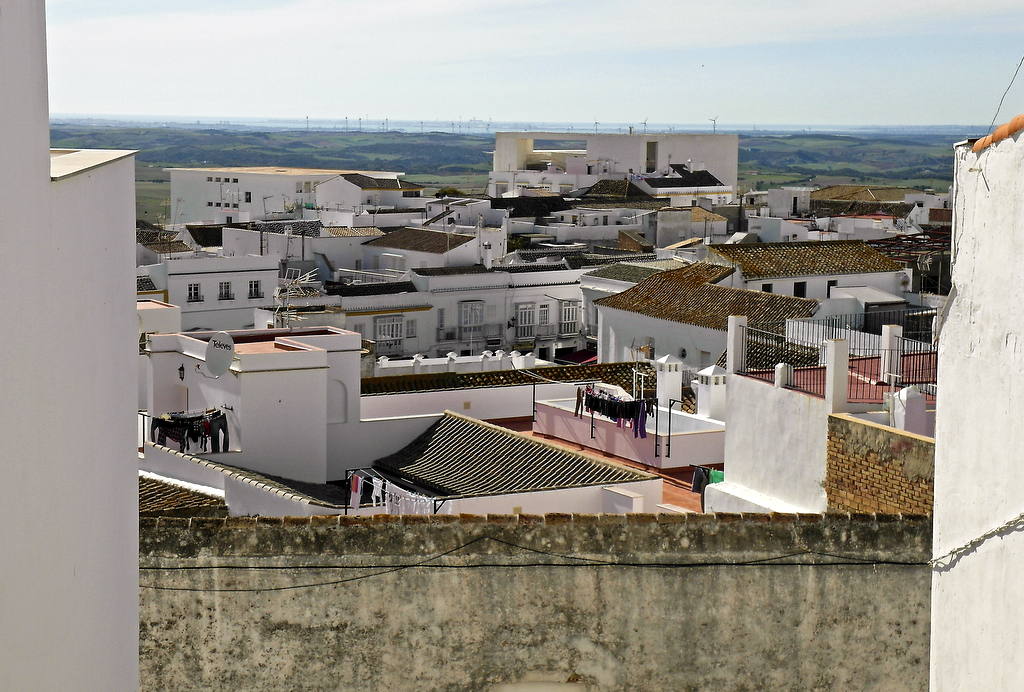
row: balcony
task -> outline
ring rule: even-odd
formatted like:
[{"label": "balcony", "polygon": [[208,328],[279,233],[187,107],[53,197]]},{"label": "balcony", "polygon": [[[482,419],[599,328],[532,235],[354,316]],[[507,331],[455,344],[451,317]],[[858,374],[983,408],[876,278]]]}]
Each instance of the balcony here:
[{"label": "balcony", "polygon": [[186,298],[188,303],[204,302],[204,297],[201,295],[190,295]]},{"label": "balcony", "polygon": [[458,328],[452,327],[446,328],[437,328],[437,342],[454,342],[458,340]]},{"label": "balcony", "polygon": [[235,298],[234,293],[222,293],[218,295],[218,300],[223,301],[234,300]]},{"label": "balcony", "polygon": [[389,356],[394,355],[403,355],[403,339],[376,340],[376,353],[378,356],[385,355]]}]

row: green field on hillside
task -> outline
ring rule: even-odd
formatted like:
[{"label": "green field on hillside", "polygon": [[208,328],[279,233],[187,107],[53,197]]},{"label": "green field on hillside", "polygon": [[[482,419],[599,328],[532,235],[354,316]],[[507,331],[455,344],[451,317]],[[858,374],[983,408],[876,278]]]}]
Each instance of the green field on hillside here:
[{"label": "green field on hillside", "polygon": [[[156,127],[146,128],[87,127],[53,123],[50,138],[54,147],[138,149],[136,172],[137,216],[158,223],[168,211],[170,188],[166,167],[230,166],[277,166],[359,170],[403,171],[410,180],[426,186],[426,195],[441,187],[456,187],[468,193],[481,193],[485,190],[494,138],[433,132],[419,134],[396,132],[266,132]],[[740,134],[739,148],[739,188],[767,189],[784,185],[827,185],[849,183],[903,186],[944,190],[952,183],[952,137],[935,135],[859,136],[812,134],[781,135]]]}]

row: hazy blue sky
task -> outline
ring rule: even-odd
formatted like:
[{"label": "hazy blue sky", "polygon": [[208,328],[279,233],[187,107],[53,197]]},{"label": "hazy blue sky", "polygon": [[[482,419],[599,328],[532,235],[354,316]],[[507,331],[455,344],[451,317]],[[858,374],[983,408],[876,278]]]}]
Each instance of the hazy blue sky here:
[{"label": "hazy blue sky", "polygon": [[[1024,3],[1019,0],[717,0],[646,0],[636,3],[607,0],[375,0],[53,0],[47,1],[51,111],[65,113],[274,117],[517,120],[698,123],[717,116],[720,125],[742,127],[784,124],[847,125],[988,124],[1024,50]],[[1024,73],[1006,98],[999,122],[1024,111]]]}]

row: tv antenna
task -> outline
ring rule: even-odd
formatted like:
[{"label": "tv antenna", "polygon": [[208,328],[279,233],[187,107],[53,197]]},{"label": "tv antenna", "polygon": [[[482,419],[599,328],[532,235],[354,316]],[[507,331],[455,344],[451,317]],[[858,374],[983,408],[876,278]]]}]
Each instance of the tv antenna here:
[{"label": "tv antenna", "polygon": [[304,320],[291,305],[293,298],[307,295],[307,290],[311,288],[318,289],[315,270],[299,275],[298,268],[287,268],[286,273],[286,283],[276,289],[274,294],[276,306],[274,310],[275,326],[288,327],[290,322]]},{"label": "tv antenna", "polygon": [[717,120],[719,116],[717,116],[713,118],[709,118],[709,119],[713,124],[713,133],[717,132],[716,131]]}]

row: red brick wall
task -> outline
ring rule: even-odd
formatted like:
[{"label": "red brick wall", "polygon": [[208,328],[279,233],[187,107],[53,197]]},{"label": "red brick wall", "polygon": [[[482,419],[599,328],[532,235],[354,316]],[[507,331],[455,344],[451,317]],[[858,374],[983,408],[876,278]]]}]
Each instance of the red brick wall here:
[{"label": "red brick wall", "polygon": [[827,463],[825,487],[830,511],[842,511],[917,514],[931,514],[933,505],[934,440],[860,420],[844,414],[829,416]]}]

